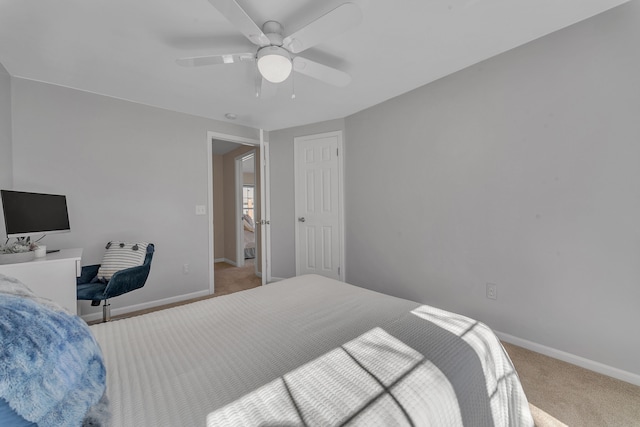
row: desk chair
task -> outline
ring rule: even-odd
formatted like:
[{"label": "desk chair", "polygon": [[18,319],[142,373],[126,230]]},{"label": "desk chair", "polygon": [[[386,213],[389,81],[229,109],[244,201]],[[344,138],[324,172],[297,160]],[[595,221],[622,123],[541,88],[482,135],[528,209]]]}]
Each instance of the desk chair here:
[{"label": "desk chair", "polygon": [[150,267],[154,252],[154,244],[149,243],[147,247],[144,261],[142,265],[124,269],[116,272],[106,283],[95,280],[101,264],[86,266],[82,267],[81,275],[77,280],[77,299],[82,300],[92,300],[92,306],[100,306],[100,301],[104,301],[103,310],[103,322],[111,321],[110,306],[108,299],[127,293],[144,286],[150,271]]}]

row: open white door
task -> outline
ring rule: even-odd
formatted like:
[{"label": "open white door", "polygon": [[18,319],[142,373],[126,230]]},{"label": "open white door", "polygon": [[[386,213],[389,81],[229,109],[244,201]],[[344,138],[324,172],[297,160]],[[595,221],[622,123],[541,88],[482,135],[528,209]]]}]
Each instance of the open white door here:
[{"label": "open white door", "polygon": [[268,284],[271,280],[270,236],[270,208],[269,204],[270,196],[269,153],[269,142],[264,140],[264,132],[261,128],[260,133],[260,152],[261,154],[259,163],[261,186],[260,208],[261,244],[260,251],[262,255],[261,259],[262,285]]},{"label": "open white door", "polygon": [[296,274],[317,274],[340,280],[344,278],[343,210],[342,185],[342,163],[339,154],[342,150],[342,132],[332,132],[323,134],[294,138],[295,175],[296,243]]}]

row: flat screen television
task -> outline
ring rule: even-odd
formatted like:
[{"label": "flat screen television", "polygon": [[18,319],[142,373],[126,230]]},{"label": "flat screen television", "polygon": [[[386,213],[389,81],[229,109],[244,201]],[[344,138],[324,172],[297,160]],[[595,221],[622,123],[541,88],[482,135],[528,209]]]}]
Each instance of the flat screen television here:
[{"label": "flat screen television", "polygon": [[0,194],[2,202],[7,237],[20,237],[33,235],[66,232],[70,231],[70,227],[66,199],[64,195],[45,194],[7,190],[0,190]]}]

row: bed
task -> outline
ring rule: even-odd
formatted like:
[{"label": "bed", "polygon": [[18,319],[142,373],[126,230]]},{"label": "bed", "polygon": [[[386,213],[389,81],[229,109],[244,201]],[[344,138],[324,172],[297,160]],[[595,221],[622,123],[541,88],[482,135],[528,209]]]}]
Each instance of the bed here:
[{"label": "bed", "polygon": [[106,373],[106,386],[113,426],[190,426],[245,425],[249,426],[298,425],[447,425],[491,426],[534,425],[527,401],[515,371],[505,351],[491,330],[478,321],[414,302],[392,297],[315,275],[305,275],[245,291],[126,319],[91,326],[90,330],[102,349]]}]

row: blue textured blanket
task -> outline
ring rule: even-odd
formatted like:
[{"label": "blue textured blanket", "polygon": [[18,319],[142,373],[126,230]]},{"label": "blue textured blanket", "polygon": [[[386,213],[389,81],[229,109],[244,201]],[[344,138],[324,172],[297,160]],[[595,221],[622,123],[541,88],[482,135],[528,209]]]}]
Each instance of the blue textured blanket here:
[{"label": "blue textured blanket", "polygon": [[100,420],[88,420],[87,416],[96,411],[104,413],[105,405],[106,373],[100,349],[91,332],[84,321],[51,301],[39,298],[17,280],[0,274],[0,395],[17,414],[39,426],[52,426],[59,427],[103,424]]}]

